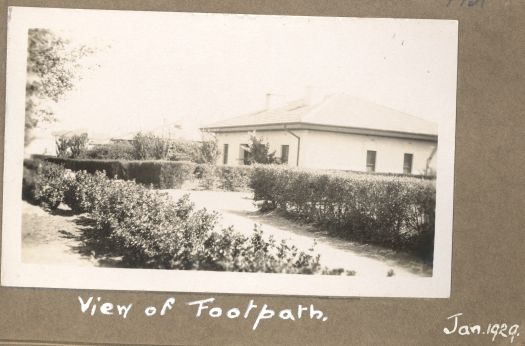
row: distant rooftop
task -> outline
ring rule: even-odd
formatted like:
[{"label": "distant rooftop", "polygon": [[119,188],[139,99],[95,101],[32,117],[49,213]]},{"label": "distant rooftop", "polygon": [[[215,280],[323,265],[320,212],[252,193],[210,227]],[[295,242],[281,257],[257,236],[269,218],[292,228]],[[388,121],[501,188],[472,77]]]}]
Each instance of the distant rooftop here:
[{"label": "distant rooftop", "polygon": [[317,104],[310,105],[303,100],[294,101],[284,106],[243,115],[213,123],[203,128],[205,130],[218,132],[249,127],[257,127],[275,125],[309,125],[328,126],[340,128],[358,129],[424,135],[433,137],[437,135],[437,124],[427,120],[344,94],[338,94],[327,97]]}]

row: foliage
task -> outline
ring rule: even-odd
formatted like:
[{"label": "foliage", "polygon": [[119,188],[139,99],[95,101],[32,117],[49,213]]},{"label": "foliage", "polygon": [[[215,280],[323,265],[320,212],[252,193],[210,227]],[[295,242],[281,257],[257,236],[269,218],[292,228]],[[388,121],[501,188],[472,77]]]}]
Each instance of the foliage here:
[{"label": "foliage", "polygon": [[269,164],[278,163],[278,159],[275,156],[275,151],[270,152],[270,148],[269,143],[264,142],[263,138],[258,137],[254,134],[251,134],[250,138],[250,142],[248,158],[249,163],[252,164],[256,163],[263,164]]},{"label": "foliage", "polygon": [[197,179],[201,188],[205,190],[212,190],[216,189],[218,185],[219,179],[217,175],[217,166],[210,164],[200,164],[195,167],[194,174],[195,179]]},{"label": "foliage", "polygon": [[200,142],[185,140],[173,140],[170,145],[169,159],[175,161],[190,161],[201,164],[215,164],[219,153],[217,142],[214,140],[208,140]]},{"label": "foliage", "polygon": [[195,179],[199,181],[201,187],[207,190],[220,189],[230,191],[249,191],[249,186],[252,166],[217,166],[206,164],[196,164],[192,162],[178,161],[150,160],[137,161],[119,160],[73,159],[68,159],[52,157],[43,157],[44,160],[58,164],[64,165],[64,167],[73,171],[80,171],[84,170],[90,173],[103,170],[109,178],[117,177],[126,180],[134,180],[139,183],[163,189],[180,188],[184,183]]},{"label": "foliage", "polygon": [[31,130],[43,122],[50,122],[55,120],[50,104],[58,102],[63,95],[73,89],[74,85],[80,74],[80,60],[84,57],[93,53],[94,49],[83,45],[75,46],[68,40],[47,29],[28,29],[28,48],[26,94],[25,117],[25,142],[26,146],[31,140]]},{"label": "foliage", "polygon": [[128,161],[110,160],[102,160],[80,159],[69,159],[53,157],[44,157],[43,159],[48,162],[63,165],[64,167],[73,171],[80,171],[84,170],[90,173],[94,173],[97,171],[104,171],[107,176],[113,178],[127,179],[127,174],[125,164]]},{"label": "foliage", "polygon": [[27,168],[24,164],[23,170],[22,193],[22,198],[27,201],[36,205],[37,201],[35,195],[36,183],[35,185],[36,175],[36,169]]},{"label": "foliage", "polygon": [[[278,244],[273,238],[265,238],[262,231],[257,227],[249,237],[235,232],[232,227],[216,231],[218,214],[204,209],[196,210],[186,194],[176,201],[166,195],[148,189],[131,181],[113,180],[98,172],[93,175],[83,172],[76,172],[74,176],[68,175],[62,167],[45,162],[46,170],[40,170],[39,175],[44,174],[46,181],[55,178],[54,186],[60,183],[68,188],[62,199],[76,212],[88,212],[93,219],[98,231],[97,237],[115,252],[121,255],[125,264],[131,267],[253,272],[268,272],[310,274],[318,273],[340,275],[344,271],[340,269],[332,270],[321,266],[317,255],[311,249],[307,252],[299,251],[295,246],[290,246],[284,241]],[[61,201],[52,190],[46,189],[40,198]],[[356,273],[348,270],[347,275],[353,275]],[[39,176],[39,180],[45,179]]]},{"label": "foliage", "polygon": [[220,153],[219,151],[218,144],[216,139],[212,139],[210,140],[206,140],[201,143],[200,149],[201,157],[199,163],[215,164],[216,163]]},{"label": "foliage", "polygon": [[89,140],[86,132],[80,135],[64,136],[59,137],[56,142],[57,150],[57,156],[61,158],[79,158],[83,156],[87,149]]},{"label": "foliage", "polygon": [[135,151],[133,145],[128,142],[116,142],[114,143],[106,144],[94,146],[94,147],[86,151],[83,158],[90,159],[120,160],[133,160]]},{"label": "foliage", "polygon": [[216,169],[216,173],[218,178],[219,186],[221,189],[229,191],[247,191],[249,188],[250,177],[252,170],[250,166],[218,166]]},{"label": "foliage", "polygon": [[173,161],[190,161],[198,163],[202,162],[201,157],[201,147],[199,142],[184,140],[171,140],[168,158]]},{"label": "foliage", "polygon": [[195,164],[191,162],[181,162],[157,160],[130,161],[126,160],[67,159],[48,157],[44,160],[51,162],[64,165],[64,167],[73,171],[81,171],[85,170],[89,173],[94,173],[97,171],[104,171],[107,176],[111,178],[117,178],[125,180],[134,180],[139,183],[163,189],[176,188],[180,188],[184,182],[193,180],[195,168]]},{"label": "foliage", "polygon": [[431,180],[396,176],[383,176],[347,173],[326,173],[311,171],[289,169],[282,166],[259,166],[254,167],[250,184],[254,191],[254,200],[263,201],[261,207],[268,209],[277,209],[298,220],[325,225],[335,233],[349,239],[365,242],[377,243],[397,250],[404,249],[416,251],[423,257],[431,258],[433,247],[435,212],[435,182]]},{"label": "foliage", "polygon": [[[37,174],[33,178],[32,186],[35,190],[31,193],[25,192],[25,194],[33,197],[35,201],[41,204],[42,206],[51,210],[55,210],[64,199],[64,195],[68,188],[68,179],[63,168],[58,165],[46,162],[41,163],[36,170]],[[26,171],[25,174],[30,173]]]},{"label": "foliage", "polygon": [[212,190],[217,189],[229,191],[249,191],[250,189],[249,185],[251,173],[253,171],[252,166],[218,166],[207,164],[200,164],[195,167],[194,176],[199,182],[200,187],[205,190]]},{"label": "foliage", "polygon": [[170,147],[170,140],[153,134],[147,134],[140,132],[135,135],[133,139],[132,144],[134,148],[134,158],[138,160],[164,160],[168,159]]}]

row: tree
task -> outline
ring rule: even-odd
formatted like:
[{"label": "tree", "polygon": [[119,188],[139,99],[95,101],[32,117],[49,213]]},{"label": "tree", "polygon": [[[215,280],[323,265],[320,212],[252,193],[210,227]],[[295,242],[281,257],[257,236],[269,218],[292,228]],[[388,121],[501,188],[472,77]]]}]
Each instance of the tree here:
[{"label": "tree", "polygon": [[270,153],[270,148],[269,143],[264,143],[264,140],[262,138],[258,137],[254,134],[250,134],[250,144],[249,149],[248,160],[250,164],[256,163],[265,164],[270,164],[279,163],[277,158],[275,156],[275,151]]},{"label": "tree", "polygon": [[218,146],[217,141],[216,139],[212,139],[208,140],[205,140],[201,143],[200,150],[201,161],[204,163],[215,164],[219,155],[219,150]]},{"label": "tree", "polygon": [[26,94],[25,117],[25,142],[26,146],[31,140],[31,130],[43,122],[56,121],[50,104],[56,103],[69,91],[73,89],[75,83],[79,78],[80,60],[84,57],[93,53],[94,49],[83,45],[75,46],[68,40],[47,29],[28,29],[28,48]]},{"label": "tree", "polygon": [[135,135],[133,139],[132,144],[134,148],[134,153],[135,159],[140,160],[163,160],[167,159],[169,154],[170,148],[170,139],[160,137],[153,134],[144,134],[140,132]]},{"label": "tree", "polygon": [[65,136],[61,136],[56,142],[57,152],[57,156],[63,158],[79,158],[83,156],[87,149],[89,140],[87,133],[84,133],[80,135],[74,135],[69,137]]}]

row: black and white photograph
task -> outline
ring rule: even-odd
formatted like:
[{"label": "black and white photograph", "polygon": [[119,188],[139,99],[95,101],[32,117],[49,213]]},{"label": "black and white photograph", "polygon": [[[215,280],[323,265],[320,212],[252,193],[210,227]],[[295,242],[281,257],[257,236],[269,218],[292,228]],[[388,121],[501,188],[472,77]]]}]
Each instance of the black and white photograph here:
[{"label": "black and white photograph", "polygon": [[3,286],[325,296],[448,297],[450,293],[458,32],[457,20],[356,18],[61,9],[10,7],[8,29],[6,113],[1,279]]}]

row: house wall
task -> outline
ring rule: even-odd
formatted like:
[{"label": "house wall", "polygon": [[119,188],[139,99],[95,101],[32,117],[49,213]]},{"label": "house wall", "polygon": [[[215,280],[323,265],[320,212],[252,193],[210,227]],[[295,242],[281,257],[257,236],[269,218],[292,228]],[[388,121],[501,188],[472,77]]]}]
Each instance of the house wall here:
[{"label": "house wall", "polygon": [[[242,165],[243,163],[241,149],[240,150],[241,144],[250,144],[250,133],[246,132],[229,132],[227,133],[217,133],[216,136],[221,154],[217,161],[217,165],[223,165],[223,152],[224,144],[228,144],[229,148],[228,159],[227,165]],[[288,166],[296,166],[297,156],[297,139],[289,133],[285,131],[280,130],[278,131],[257,131],[256,134],[270,144],[270,152],[275,151],[276,158],[281,156],[281,145],[289,145],[289,151]],[[293,131],[299,135],[304,131]]]},{"label": "house wall", "polygon": [[[375,171],[385,173],[403,173],[404,154],[409,153],[413,154],[412,174],[424,174],[427,164],[427,160],[431,155],[438,143],[426,141],[366,135],[361,135],[316,131],[308,131],[303,135],[301,151],[305,154],[300,166],[311,168],[326,168],[346,170],[366,171],[367,150],[376,151],[376,164]],[[431,164],[435,165],[435,154]]]},{"label": "house wall", "polygon": [[[293,132],[301,138],[299,163],[299,167],[326,169],[335,169],[361,171],[366,171],[367,150],[376,151],[376,164],[375,171],[385,173],[403,173],[404,153],[413,153],[412,174],[424,174],[427,166],[427,160],[432,154],[438,143],[426,141],[365,135],[348,134],[310,130],[294,130]],[[228,133],[217,133],[217,138],[221,154],[217,162],[218,166],[223,164],[223,146],[226,142],[229,146],[228,165],[242,165],[241,144],[249,144],[250,133],[246,132],[232,132]],[[276,156],[280,156],[281,145],[289,145],[289,166],[296,166],[297,154],[297,139],[288,132],[281,130],[273,131],[258,131],[257,135],[263,137],[270,145],[270,150],[276,152]],[[430,166],[435,169],[435,158],[438,154],[434,154]]]}]

